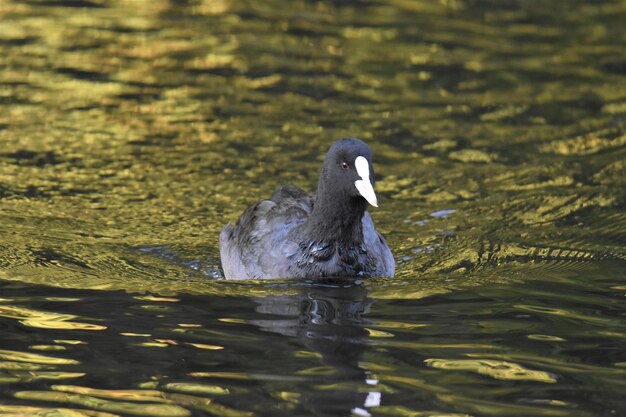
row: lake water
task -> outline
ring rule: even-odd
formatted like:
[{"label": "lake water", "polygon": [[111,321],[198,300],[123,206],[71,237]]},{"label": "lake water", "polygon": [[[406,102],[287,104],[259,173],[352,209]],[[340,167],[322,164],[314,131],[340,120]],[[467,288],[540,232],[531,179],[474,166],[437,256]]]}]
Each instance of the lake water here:
[{"label": "lake water", "polygon": [[[277,1],[3,0],[0,4],[0,415],[49,417],[176,416],[523,416],[624,416],[626,407],[626,1],[411,0]],[[333,282],[230,282],[220,278],[218,235],[223,225],[282,182],[314,190],[322,158],[332,141],[344,136],[359,136],[373,147],[380,209],[370,210],[379,230],[386,236],[397,260],[396,278]]]}]

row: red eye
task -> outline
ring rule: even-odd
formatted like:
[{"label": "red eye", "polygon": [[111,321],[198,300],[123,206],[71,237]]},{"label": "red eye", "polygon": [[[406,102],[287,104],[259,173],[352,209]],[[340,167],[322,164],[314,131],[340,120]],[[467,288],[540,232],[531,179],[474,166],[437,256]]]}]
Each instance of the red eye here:
[{"label": "red eye", "polygon": [[349,167],[348,163],[344,162],[342,162],[341,165],[340,165],[343,170],[347,170]]}]

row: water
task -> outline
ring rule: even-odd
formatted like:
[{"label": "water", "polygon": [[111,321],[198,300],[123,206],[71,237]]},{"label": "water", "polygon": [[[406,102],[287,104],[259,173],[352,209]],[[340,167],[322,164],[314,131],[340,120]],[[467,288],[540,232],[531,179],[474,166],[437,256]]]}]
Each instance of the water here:
[{"label": "water", "polygon": [[[0,414],[11,416],[314,416],[626,416],[626,308],[624,304],[626,253],[626,78],[626,2],[410,1],[289,2],[203,1],[6,1],[0,4]],[[358,282],[229,282],[221,280],[217,238],[222,226],[282,182],[313,190],[323,154],[334,138],[360,136],[373,147],[380,207],[371,211],[378,228],[387,238],[397,260],[397,277]]]}]

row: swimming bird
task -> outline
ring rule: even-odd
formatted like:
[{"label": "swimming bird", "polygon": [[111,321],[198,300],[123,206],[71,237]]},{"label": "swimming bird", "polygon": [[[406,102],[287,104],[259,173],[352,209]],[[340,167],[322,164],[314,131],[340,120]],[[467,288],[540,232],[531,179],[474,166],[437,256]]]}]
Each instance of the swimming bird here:
[{"label": "swimming bird", "polygon": [[393,277],[395,269],[394,258],[385,240],[376,230],[367,209],[368,204],[379,207],[374,189],[374,172],[372,166],[372,153],[367,143],[355,138],[344,138],[334,143],[327,152],[321,170],[316,194],[311,194],[292,186],[283,186],[276,189],[269,199],[258,202],[247,209],[235,224],[228,223],[220,233],[220,255],[225,278],[232,279],[304,278],[311,279],[329,277]]}]

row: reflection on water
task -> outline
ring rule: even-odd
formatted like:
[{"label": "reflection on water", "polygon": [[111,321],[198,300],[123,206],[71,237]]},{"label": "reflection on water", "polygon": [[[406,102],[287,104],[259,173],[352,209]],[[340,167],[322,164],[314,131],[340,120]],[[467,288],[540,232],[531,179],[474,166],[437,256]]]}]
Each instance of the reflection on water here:
[{"label": "reflection on water", "polygon": [[[302,286],[298,294],[291,296],[271,296],[255,299],[260,304],[255,310],[264,315],[284,316],[284,319],[263,319],[250,321],[261,329],[297,339],[307,351],[302,356],[313,356],[318,363],[314,367],[297,371],[296,375],[304,376],[313,389],[309,392],[293,393],[297,396],[300,405],[314,414],[323,415],[348,415],[353,408],[356,413],[369,414],[363,407],[374,407],[380,405],[380,392],[375,388],[379,381],[366,369],[361,367],[362,354],[367,346],[368,331],[365,326],[370,322],[362,316],[368,313],[373,300],[367,297],[367,289],[361,285],[348,282],[328,282]],[[372,386],[371,391],[367,391],[368,384]]]},{"label": "reflection on water", "polygon": [[623,393],[626,374],[624,347],[626,331],[623,303],[622,264],[586,268],[586,274],[602,276],[602,281],[589,282],[577,273],[535,272],[530,281],[480,287],[418,299],[376,298],[371,294],[382,291],[388,282],[263,283],[232,296],[181,295],[177,297],[143,296],[124,293],[61,289],[2,283],[2,307],[37,306],[42,315],[63,315],[104,328],[97,330],[69,325],[41,329],[13,314],[0,317],[4,338],[0,356],[0,382],[7,386],[0,409],[8,415],[65,408],[67,415],[135,415],[158,416],[216,415],[233,416],[270,415],[446,415],[593,416],[624,409]]},{"label": "reflection on water", "polygon": [[[0,385],[0,414],[13,416],[224,415],[536,416],[597,416],[625,414],[624,264],[626,257],[625,2],[621,0],[551,2],[487,1],[294,1],[265,1],[7,0],[0,3]],[[380,208],[371,213],[397,257],[397,278],[359,283],[229,282],[219,279],[218,230],[250,203],[284,182],[314,190],[321,159],[329,144],[341,136],[362,136],[374,150]]]}]

